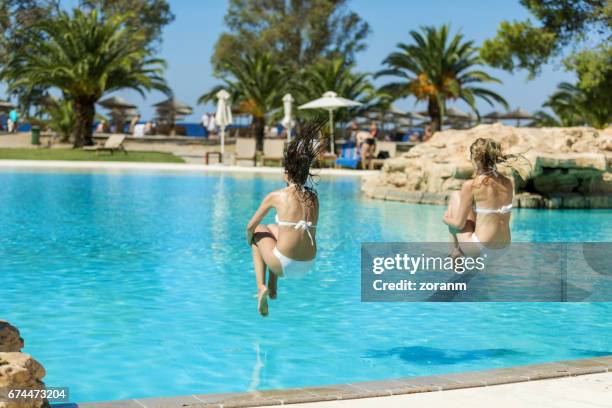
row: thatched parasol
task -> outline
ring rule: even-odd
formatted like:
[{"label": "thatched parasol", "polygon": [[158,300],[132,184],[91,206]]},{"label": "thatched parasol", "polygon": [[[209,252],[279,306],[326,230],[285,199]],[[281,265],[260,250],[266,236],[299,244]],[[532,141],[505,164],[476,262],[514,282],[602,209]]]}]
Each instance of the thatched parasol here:
[{"label": "thatched parasol", "polygon": [[502,119],[503,114],[500,114],[502,113],[496,111],[492,111],[482,117],[485,119],[492,122],[496,122]]},{"label": "thatched parasol", "polygon": [[512,111],[507,112],[507,113],[502,115],[501,118],[503,119],[516,120],[517,122],[517,126],[520,126],[520,120],[529,120],[534,119],[534,116],[525,110],[520,107]]},{"label": "thatched parasol", "polygon": [[161,121],[167,123],[170,127],[170,135],[173,136],[177,133],[175,129],[176,120],[186,115],[190,115],[193,111],[192,107],[173,97],[153,105],[156,109],[158,117]]},{"label": "thatched parasol", "polygon": [[138,113],[135,110],[137,107],[118,96],[113,96],[99,102],[97,103],[101,106],[109,110],[109,115],[115,127],[115,131],[123,134],[125,122]]},{"label": "thatched parasol", "polygon": [[134,105],[126,101],[122,98],[117,96],[114,96],[98,102],[99,105],[105,108],[113,110],[114,109],[122,110],[131,109],[135,109],[137,105]]},{"label": "thatched parasol", "polygon": [[0,99],[0,111],[9,111],[15,108],[16,106],[9,102],[5,100]]},{"label": "thatched parasol", "polygon": [[469,120],[470,116],[466,113],[456,108],[452,107],[445,110],[445,117],[446,117],[450,119]]}]

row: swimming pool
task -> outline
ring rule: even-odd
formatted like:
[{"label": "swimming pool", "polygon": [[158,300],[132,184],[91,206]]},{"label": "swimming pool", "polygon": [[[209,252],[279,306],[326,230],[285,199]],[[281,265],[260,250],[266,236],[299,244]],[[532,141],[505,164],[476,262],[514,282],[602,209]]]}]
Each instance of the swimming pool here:
[{"label": "swimming pool", "polygon": [[[314,273],[302,280],[280,280],[279,299],[271,302],[271,316],[263,320],[257,313],[250,251],[245,242],[245,224],[267,191],[281,186],[280,176],[242,175],[185,175],[117,173],[8,172],[0,172],[0,316],[20,328],[28,351],[47,368],[46,385],[70,387],[72,401],[87,401],[305,386],[473,370],[612,354],[612,304],[500,304],[360,303],[359,247],[361,241],[445,241],[447,232],[439,221],[444,208],[369,200],[361,197],[356,178],[323,179],[320,184],[321,212],[318,230],[319,255]],[[515,241],[611,241],[611,211],[553,211],[517,210],[512,218]]]}]

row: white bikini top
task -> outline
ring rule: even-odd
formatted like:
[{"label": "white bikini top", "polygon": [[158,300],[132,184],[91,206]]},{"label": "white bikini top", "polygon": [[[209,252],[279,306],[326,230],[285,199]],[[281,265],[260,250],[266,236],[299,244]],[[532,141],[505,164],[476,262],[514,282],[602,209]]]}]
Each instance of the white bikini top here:
[{"label": "white bikini top", "polygon": [[[513,206],[512,202],[508,204],[496,209],[482,208],[480,208],[476,206],[475,211],[476,213],[483,214],[505,214],[511,212]],[[488,171],[481,173],[480,176],[484,176],[492,174],[497,174],[497,172],[495,168]]]},{"label": "white bikini top", "polygon": [[511,203],[496,209],[481,208],[477,207],[475,208],[475,212],[481,214],[503,214],[511,212],[513,206],[512,203]]},{"label": "white bikini top", "polygon": [[313,225],[311,221],[301,220],[297,222],[281,221],[278,218],[278,213],[275,217],[276,223],[280,226],[290,226],[297,230],[300,229],[307,232],[313,246],[314,246],[314,241],[310,230],[316,228],[316,225]]}]

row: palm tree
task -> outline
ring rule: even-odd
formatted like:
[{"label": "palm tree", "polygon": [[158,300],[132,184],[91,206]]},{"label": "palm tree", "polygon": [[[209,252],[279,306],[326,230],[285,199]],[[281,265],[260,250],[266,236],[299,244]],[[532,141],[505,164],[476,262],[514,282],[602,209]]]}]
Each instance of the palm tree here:
[{"label": "palm tree", "polygon": [[36,31],[45,41],[35,41],[28,45],[26,51],[10,58],[2,74],[3,79],[8,80],[10,89],[42,87],[59,89],[73,103],[76,116],[74,147],[92,144],[92,130],[95,114],[95,103],[106,93],[126,88],[134,89],[143,95],[145,90],[157,89],[166,91],[167,87],[161,75],[165,66],[163,60],[152,58],[150,52],[143,46],[144,32],[126,25],[128,15],[101,16],[96,9],[86,13],[76,8],[72,14],[59,10],[57,15],[37,23],[29,29]]},{"label": "palm tree", "polygon": [[[358,110],[368,109],[376,96],[374,88],[369,80],[370,74],[354,72],[354,65],[346,63],[342,57],[334,59],[321,59],[303,69],[296,77],[292,87],[298,106],[311,100],[319,98],[327,91],[332,91],[345,98],[360,102],[364,105],[356,109],[339,109],[335,114],[336,119],[340,122],[352,116]],[[308,111],[299,111],[304,116],[309,115]]]},{"label": "palm tree", "polygon": [[594,89],[586,91],[568,82],[563,82],[557,85],[557,89],[547,100],[543,105],[550,108],[559,119],[561,126],[574,126],[588,124],[596,128],[602,129],[608,126],[612,118],[612,101],[609,90],[605,90]]},{"label": "palm tree", "polygon": [[61,141],[64,142],[68,141],[70,137],[74,132],[76,124],[76,117],[72,101],[63,99],[59,100],[52,98],[48,98],[46,103],[44,105],[43,112],[48,115],[47,125],[59,135]]},{"label": "palm tree", "polygon": [[481,98],[491,105],[496,102],[507,108],[507,103],[503,97],[493,91],[482,87],[481,84],[490,83],[500,84],[500,80],[477,68],[482,62],[473,41],[463,41],[463,35],[457,34],[450,39],[448,25],[444,25],[437,29],[433,26],[421,27],[422,32],[410,31],[413,43],[409,44],[401,43],[397,45],[399,51],[391,53],[383,62],[388,68],[377,73],[377,77],[384,76],[394,76],[400,79],[382,87],[381,91],[389,93],[396,99],[403,98],[412,95],[418,100],[427,102],[427,108],[434,130],[440,130],[446,106],[446,102],[459,99],[465,101],[475,114],[479,116],[476,106],[476,98]]},{"label": "palm tree", "polygon": [[549,127],[558,127],[565,126],[561,122],[556,116],[549,113],[543,110],[539,110],[534,113],[533,117],[534,117],[533,121],[526,126]]},{"label": "palm tree", "polygon": [[250,114],[253,119],[253,124],[257,141],[257,147],[260,151],[263,146],[264,131],[266,115],[282,105],[282,97],[285,93],[287,73],[272,57],[269,53],[256,52],[252,54],[244,54],[223,67],[223,71],[230,74],[222,79],[223,84],[217,86],[199,98],[198,103],[204,103],[216,100],[216,93],[221,89],[225,89],[230,93],[233,103],[237,103],[240,111]]}]

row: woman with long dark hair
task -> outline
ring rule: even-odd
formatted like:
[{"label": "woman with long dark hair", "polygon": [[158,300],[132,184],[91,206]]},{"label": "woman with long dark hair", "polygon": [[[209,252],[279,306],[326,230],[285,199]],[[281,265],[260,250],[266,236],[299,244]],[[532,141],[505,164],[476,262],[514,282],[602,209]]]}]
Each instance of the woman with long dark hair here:
[{"label": "woman with long dark hair", "polygon": [[[283,159],[285,187],[268,194],[247,225],[247,242],[251,247],[258,291],[258,310],[262,316],[268,316],[268,297],[275,300],[277,293],[277,277],[292,277],[305,275],[312,267],[317,250],[316,243],[316,227],[318,219],[319,201],[312,181],[311,166],[320,153],[322,145],[319,140],[320,129],[326,123],[320,119],[305,126],[288,145]],[[260,223],[272,207],[276,210],[276,224],[262,225]],[[270,271],[266,287],[266,268]]]}]

